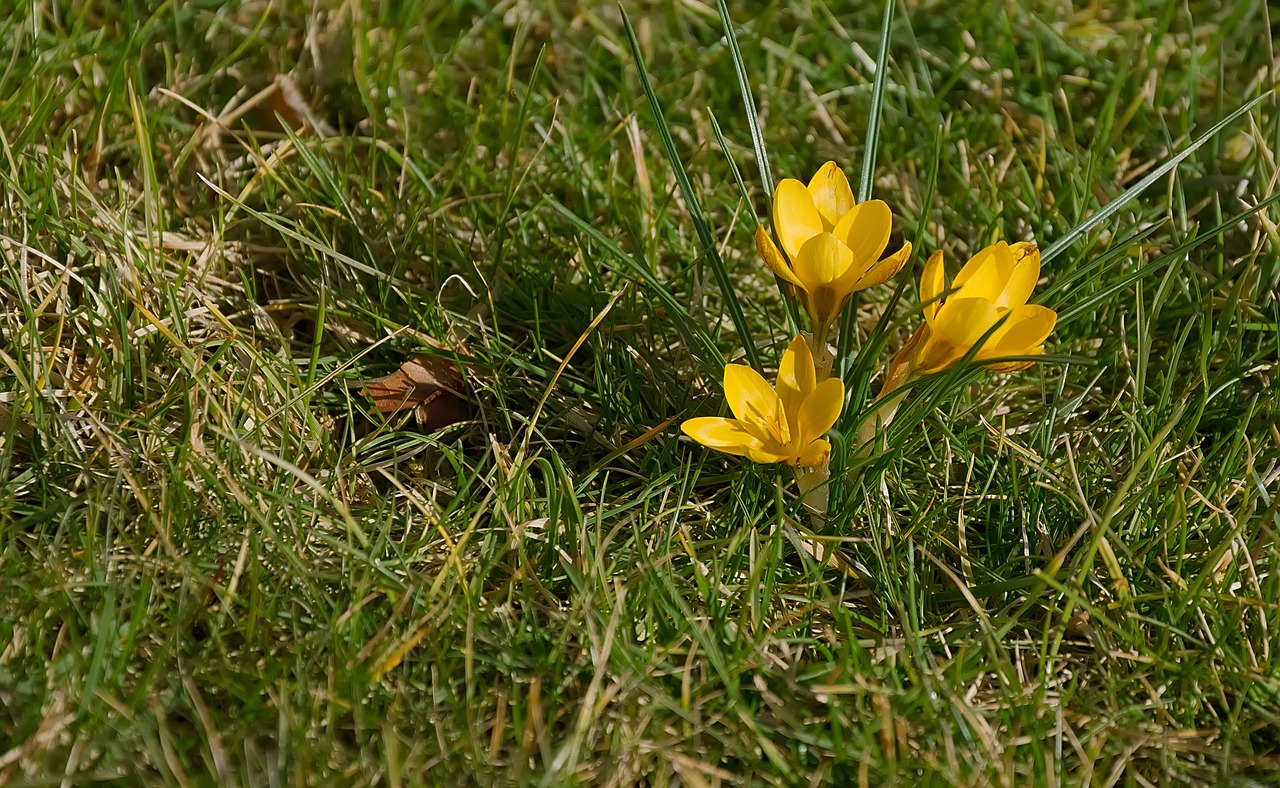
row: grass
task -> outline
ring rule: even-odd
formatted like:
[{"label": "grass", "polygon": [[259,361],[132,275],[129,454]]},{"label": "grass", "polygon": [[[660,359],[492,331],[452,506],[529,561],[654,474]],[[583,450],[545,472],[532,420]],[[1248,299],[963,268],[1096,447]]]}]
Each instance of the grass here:
[{"label": "grass", "polygon": [[[773,784],[1274,785],[1280,766],[1280,540],[1279,257],[1274,194],[1280,123],[1271,97],[1046,266],[1038,297],[1062,314],[1047,361],[1015,375],[959,374],[928,382],[901,412],[865,485],[846,485],[821,539],[838,546],[853,572],[818,565],[782,525],[798,514],[784,474],[714,455],[679,439],[673,419],[718,412],[720,363],[745,353],[643,94],[617,6],[609,3],[315,2],[100,3],[24,3],[0,17],[0,781],[14,785],[91,784]],[[894,207],[896,233],[917,245],[910,278],[937,247],[952,266],[995,237],[1051,243],[1231,111],[1275,85],[1272,12],[1265,3],[992,4],[903,3],[895,14],[872,193]],[[714,4],[625,4],[676,150],[766,367],[789,339],[787,311],[750,243],[769,196],[756,175],[805,176],[831,157],[858,183],[882,5],[801,2],[732,13],[771,161],[762,169]],[[469,379],[472,419],[431,434],[373,411],[360,386],[421,352],[458,360]],[[860,338],[885,317],[887,350],[853,365],[865,379],[917,321],[913,284],[858,295]],[[289,76],[302,101],[285,101],[276,77]]]}]

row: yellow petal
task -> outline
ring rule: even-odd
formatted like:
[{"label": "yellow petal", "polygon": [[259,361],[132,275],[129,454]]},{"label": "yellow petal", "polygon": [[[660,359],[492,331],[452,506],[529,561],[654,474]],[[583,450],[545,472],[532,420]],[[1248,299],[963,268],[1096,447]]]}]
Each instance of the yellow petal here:
[{"label": "yellow petal", "polygon": [[815,206],[808,190],[800,181],[793,179],[785,179],[778,184],[774,198],[774,227],[784,249],[794,262],[804,243],[825,230],[822,217]]},{"label": "yellow petal", "polygon": [[782,357],[779,368],[777,383],[777,393],[794,436],[799,425],[797,415],[803,402],[816,387],[816,375],[811,352],[803,336],[798,335],[792,341]]},{"label": "yellow petal", "polygon": [[842,298],[832,286],[820,286],[807,293],[804,304],[816,331],[825,334],[834,322],[845,302],[848,292]]},{"label": "yellow petal", "polygon": [[964,353],[952,345],[936,337],[931,335],[929,341],[923,344],[916,357],[916,363],[913,373],[917,375],[924,375],[936,373],[946,369],[963,357]]},{"label": "yellow petal", "polygon": [[854,262],[853,252],[834,235],[830,233],[822,232],[804,244],[795,260],[795,273],[806,289],[811,290],[818,286],[832,284],[848,271]]},{"label": "yellow petal", "polygon": [[992,303],[984,299],[951,297],[938,312],[933,330],[935,335],[941,335],[953,344],[967,348],[973,346],[999,320],[999,312]]},{"label": "yellow petal", "polygon": [[828,440],[816,440],[806,445],[794,459],[794,464],[803,467],[817,467],[823,464],[829,457],[831,448]]},{"label": "yellow petal", "polygon": [[829,161],[821,167],[808,184],[808,189],[815,207],[823,218],[824,230],[830,231],[835,225],[855,204],[854,197],[846,176],[834,161]]},{"label": "yellow petal", "polygon": [[946,289],[945,273],[943,261],[943,254],[942,250],[937,250],[928,259],[921,277],[920,290],[920,299],[927,323],[932,324],[941,305],[940,298]]},{"label": "yellow petal", "polygon": [[756,247],[764,263],[772,270],[774,274],[796,287],[804,288],[802,284],[783,257],[773,240],[763,226],[758,226],[755,235]]},{"label": "yellow petal", "polygon": [[965,356],[973,345],[998,321],[999,314],[994,305],[985,299],[959,298],[952,296],[940,308],[931,327],[930,335],[918,355],[919,373],[924,374],[940,371],[950,366]]},{"label": "yellow petal", "polygon": [[1004,328],[1004,341],[1017,344],[1022,347],[1042,344],[1052,332],[1056,324],[1057,312],[1041,305],[1023,305],[1013,310]]},{"label": "yellow petal", "polygon": [[799,428],[795,443],[799,446],[804,446],[824,435],[838,419],[844,403],[844,383],[838,378],[830,378],[818,386],[804,401],[799,411]]},{"label": "yellow petal", "polygon": [[1035,347],[1041,347],[1056,323],[1056,312],[1040,305],[1024,305],[1011,310],[1002,325],[998,328],[975,358],[985,359],[1012,356],[1030,355],[1029,350]]},{"label": "yellow petal", "polygon": [[749,451],[746,455],[749,459],[756,463],[767,464],[782,462],[791,462],[792,458],[789,452],[778,447],[766,447]]},{"label": "yellow petal", "polygon": [[953,282],[957,297],[974,298],[983,298],[995,304],[1000,300],[1007,286],[1014,269],[1014,258],[1007,244],[1002,241],[992,245],[981,251],[964,266]]},{"label": "yellow petal", "polygon": [[1010,245],[1009,250],[1014,263],[1011,272],[1002,292],[994,303],[998,308],[1014,308],[1025,304],[1039,278],[1041,269],[1039,251],[1035,244],[1027,242]]},{"label": "yellow petal", "polygon": [[727,364],[724,373],[724,386],[726,399],[734,415],[744,428],[763,443],[786,441],[786,436],[779,435],[780,420],[782,416],[781,404],[775,392],[758,372],[749,367],[736,364]]},{"label": "yellow petal", "polygon": [[829,325],[835,318],[851,291],[852,279],[844,276],[853,269],[855,262],[852,252],[831,233],[821,233],[805,244],[796,260],[795,272],[804,284],[807,308],[817,330]]},{"label": "yellow petal", "polygon": [[685,434],[706,447],[737,456],[746,456],[750,451],[762,448],[761,441],[744,429],[738,421],[719,417],[699,417],[686,420],[681,425],[681,429]]},{"label": "yellow petal", "polygon": [[[1026,361],[1014,361],[998,363],[992,363],[985,365],[991,372],[1014,372],[1023,370],[1033,365],[1033,361],[1028,360]],[[1028,349],[1018,355],[1024,356],[1035,356],[1043,353],[1043,345]]]},{"label": "yellow petal", "polygon": [[865,289],[883,283],[899,273],[909,258],[913,246],[907,241],[899,251],[875,264],[860,277],[854,284],[852,289],[856,291]]},{"label": "yellow petal", "polygon": [[892,214],[887,204],[880,200],[869,200],[854,207],[841,218],[832,233],[850,248],[859,264],[868,269],[882,254],[888,243],[892,226]]}]

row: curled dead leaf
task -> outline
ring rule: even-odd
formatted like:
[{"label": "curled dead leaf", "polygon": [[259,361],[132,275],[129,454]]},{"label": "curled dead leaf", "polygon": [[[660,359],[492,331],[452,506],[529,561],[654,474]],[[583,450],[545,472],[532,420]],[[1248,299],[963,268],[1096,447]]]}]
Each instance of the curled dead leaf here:
[{"label": "curled dead leaf", "polygon": [[329,124],[319,117],[315,110],[307,101],[293,79],[285,74],[277,74],[273,82],[274,90],[267,93],[266,106],[274,126],[282,122],[296,132],[302,132],[308,129],[314,129],[323,137],[333,136],[336,132]]},{"label": "curled dead leaf", "polygon": [[366,382],[365,391],[373,400],[376,408],[383,414],[390,414],[412,409],[418,424],[428,431],[434,431],[466,419],[468,415],[465,397],[463,376],[455,363],[447,359],[423,355],[408,358],[394,374]]}]

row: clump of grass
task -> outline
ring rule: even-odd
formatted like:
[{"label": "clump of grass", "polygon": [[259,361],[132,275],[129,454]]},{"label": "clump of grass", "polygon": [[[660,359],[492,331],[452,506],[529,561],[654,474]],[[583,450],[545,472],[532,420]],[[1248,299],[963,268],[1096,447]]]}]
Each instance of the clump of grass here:
[{"label": "clump of grass", "polygon": [[[917,395],[893,424],[894,458],[878,460],[821,534],[849,559],[843,570],[816,563],[781,525],[798,514],[770,475],[694,451],[663,423],[716,408],[715,370],[750,331],[767,366],[789,331],[778,290],[755,261],[749,235],[769,196],[718,13],[697,4],[626,8],[689,181],[687,194],[672,181],[614,6],[516,3],[485,14],[426,2],[172,5],[144,17],[134,5],[25,6],[0,12],[0,762],[9,784],[113,780],[141,784],[482,781],[615,784],[1154,783],[1267,779],[1277,764],[1277,405],[1276,116],[1272,97],[1051,261],[1039,293],[1063,315],[1054,352],[1089,364],[1042,364],[996,388],[958,374]],[[1052,241],[1274,81],[1266,6],[1170,6],[1150,13],[953,3],[894,16],[872,192],[892,205],[912,243],[959,258],[997,236]],[[732,17],[777,178],[829,159],[860,161],[881,27],[880,4],[848,10],[805,2]],[[372,414],[359,385],[424,350],[459,360],[472,392],[473,420],[430,435]],[[860,297],[852,342],[878,332],[887,349],[905,340],[912,301],[886,287]],[[731,322],[690,213],[692,193],[743,305],[743,324]],[[289,76],[309,117],[280,99],[278,76]]]}]

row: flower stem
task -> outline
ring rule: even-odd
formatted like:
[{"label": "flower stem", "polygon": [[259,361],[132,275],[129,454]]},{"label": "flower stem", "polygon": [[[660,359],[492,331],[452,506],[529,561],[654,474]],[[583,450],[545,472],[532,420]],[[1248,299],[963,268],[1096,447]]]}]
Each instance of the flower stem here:
[{"label": "flower stem", "polygon": [[814,362],[816,382],[820,384],[829,378],[833,366],[834,358],[829,349],[827,340],[831,327],[831,323],[813,326],[813,340],[811,344],[811,352]]},{"label": "flower stem", "polygon": [[902,400],[902,396],[896,396],[886,400],[883,395],[877,401],[878,405],[862,422],[858,427],[856,459],[865,459],[880,449],[878,437],[893,419]]},{"label": "flower stem", "polygon": [[894,362],[877,398],[877,407],[859,424],[855,458],[864,460],[880,449],[878,436],[891,422],[904,398],[904,393],[898,393],[897,389],[911,379],[915,366],[913,358],[909,355],[900,355]]},{"label": "flower stem", "polygon": [[793,468],[796,481],[799,488],[802,502],[814,517],[825,519],[828,508],[829,476],[830,478],[829,460],[824,460],[820,466],[809,468],[797,466]]}]

